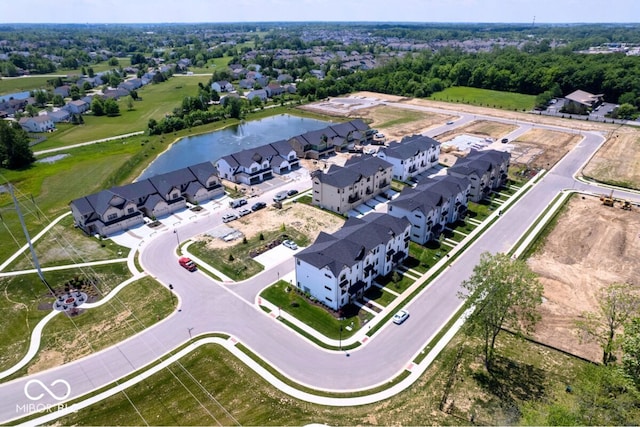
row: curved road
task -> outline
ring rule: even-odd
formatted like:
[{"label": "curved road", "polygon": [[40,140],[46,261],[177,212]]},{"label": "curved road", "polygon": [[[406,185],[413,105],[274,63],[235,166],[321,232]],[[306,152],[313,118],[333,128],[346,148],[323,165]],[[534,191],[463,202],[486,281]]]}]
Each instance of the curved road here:
[{"label": "curved road", "polygon": [[[302,338],[260,310],[253,302],[259,290],[277,279],[277,271],[292,271],[293,259],[289,259],[242,284],[217,285],[202,273],[189,273],[175,263],[175,237],[173,233],[163,233],[145,245],[141,254],[141,262],[145,270],[165,284],[172,283],[180,299],[179,310],[164,321],[117,345],[72,363],[0,385],[0,420],[4,422],[25,415],[18,412],[21,405],[32,403],[24,394],[26,381],[37,380],[48,386],[60,379],[67,381],[70,387],[68,399],[75,398],[114,381],[156,360],[193,336],[209,332],[222,332],[230,334],[296,382],[318,389],[344,391],[368,388],[384,383],[401,371],[462,304],[457,295],[460,283],[470,275],[483,251],[497,252],[509,250],[562,189],[590,190],[590,186],[573,179],[573,175],[587,162],[604,140],[598,133],[585,133],[583,141],[567,155],[517,203],[503,214],[498,221],[453,263],[449,269],[408,305],[412,317],[400,327],[390,323],[379,331],[366,344],[348,353],[324,350]],[[180,227],[180,236],[184,240],[208,230],[219,221],[217,213]],[[45,393],[39,404],[58,404],[57,400]],[[618,196],[640,202],[640,196],[617,191]]]}]

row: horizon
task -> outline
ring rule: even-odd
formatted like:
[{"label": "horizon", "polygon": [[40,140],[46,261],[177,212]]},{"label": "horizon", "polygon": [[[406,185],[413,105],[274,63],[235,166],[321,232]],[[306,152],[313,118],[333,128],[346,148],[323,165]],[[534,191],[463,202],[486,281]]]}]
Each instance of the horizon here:
[{"label": "horizon", "polygon": [[0,25],[38,24],[205,24],[304,22],[322,23],[341,22],[427,24],[575,24],[636,24],[640,18],[640,3],[636,0],[611,0],[604,8],[602,2],[595,0],[397,0],[390,6],[386,0],[236,0],[232,7],[219,0],[182,0],[178,3],[171,0],[156,0],[152,3],[148,2],[120,0],[67,0],[63,9],[58,3],[47,0],[22,0],[18,6],[5,7],[0,18]]}]

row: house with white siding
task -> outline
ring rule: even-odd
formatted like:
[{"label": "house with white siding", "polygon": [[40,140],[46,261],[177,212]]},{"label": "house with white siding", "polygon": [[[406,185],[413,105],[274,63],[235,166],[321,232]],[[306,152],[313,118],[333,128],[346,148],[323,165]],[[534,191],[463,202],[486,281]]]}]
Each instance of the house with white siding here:
[{"label": "house with white siding", "polygon": [[491,192],[496,190],[503,186],[507,180],[510,161],[510,153],[496,150],[484,150],[480,151],[472,149],[466,157],[458,159],[455,164],[447,169],[447,174],[458,177],[467,177],[471,182],[470,192],[469,196],[471,201],[477,202],[489,196]]},{"label": "house with white siding", "polygon": [[408,257],[409,249],[409,237],[411,225],[406,218],[398,218],[379,213],[372,213],[360,219],[350,217],[340,230],[332,234],[321,232],[313,244],[294,255],[296,286],[302,291],[311,295],[323,304],[334,310],[338,310],[346,305],[362,298],[365,292],[372,286],[374,278],[389,274]]},{"label": "house with white siding", "polygon": [[378,150],[377,157],[384,159],[393,165],[393,178],[402,181],[407,181],[420,174],[437,165],[439,160],[440,150],[440,143],[431,138],[421,135],[415,135],[403,138],[400,142],[391,142],[388,147]]},{"label": "house with white siding", "polygon": [[19,121],[20,126],[27,132],[39,133],[51,131],[51,130],[55,129],[55,125],[52,119],[46,115],[41,115],[33,117],[22,117]]},{"label": "house with white siding", "polygon": [[411,224],[411,240],[422,245],[429,241],[438,239],[446,226],[464,218],[467,212],[468,198],[471,184],[469,178],[461,178],[448,175],[443,175],[432,178],[426,178],[420,181],[415,188],[408,187],[404,188],[399,196],[388,203],[387,213],[392,216],[400,218],[407,218]]}]

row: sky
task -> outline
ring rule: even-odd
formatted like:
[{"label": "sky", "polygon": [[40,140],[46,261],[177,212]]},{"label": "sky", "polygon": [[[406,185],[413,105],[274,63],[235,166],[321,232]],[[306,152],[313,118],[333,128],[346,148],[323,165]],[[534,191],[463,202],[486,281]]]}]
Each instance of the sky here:
[{"label": "sky", "polygon": [[531,23],[579,23],[637,23],[640,19],[640,0],[374,0],[16,0],[0,0],[0,23],[161,23],[218,22],[327,21],[425,22]]}]

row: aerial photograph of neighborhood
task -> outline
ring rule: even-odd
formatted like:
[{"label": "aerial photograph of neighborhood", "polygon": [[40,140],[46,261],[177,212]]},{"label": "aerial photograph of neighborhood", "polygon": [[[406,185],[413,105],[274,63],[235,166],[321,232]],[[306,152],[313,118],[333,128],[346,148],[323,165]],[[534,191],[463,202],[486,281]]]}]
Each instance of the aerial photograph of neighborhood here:
[{"label": "aerial photograph of neighborhood", "polygon": [[1,6],[0,23],[0,425],[163,426],[426,426],[563,426],[640,425],[640,2],[580,0],[239,0],[71,1],[25,0]]}]

